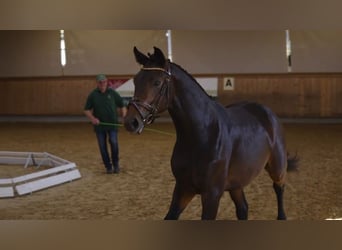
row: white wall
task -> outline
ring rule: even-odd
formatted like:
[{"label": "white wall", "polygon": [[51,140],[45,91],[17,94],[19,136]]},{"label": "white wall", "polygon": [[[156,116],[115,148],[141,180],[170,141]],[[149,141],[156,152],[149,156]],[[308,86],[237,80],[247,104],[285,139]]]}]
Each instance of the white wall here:
[{"label": "white wall", "polygon": [[[0,30],[0,77],[60,76],[83,76],[101,73],[113,75],[134,75],[139,68],[133,54],[133,47],[137,46],[143,53],[152,52],[153,46],[160,47],[167,56],[167,45],[166,30],[65,30],[67,64],[63,70],[60,64],[59,30],[50,30],[16,31]],[[285,39],[285,31],[264,30],[260,31],[237,31],[172,30],[173,61],[181,66],[191,74],[267,73],[287,73],[287,65]],[[290,31],[292,44],[292,72],[342,72],[342,31]]]}]

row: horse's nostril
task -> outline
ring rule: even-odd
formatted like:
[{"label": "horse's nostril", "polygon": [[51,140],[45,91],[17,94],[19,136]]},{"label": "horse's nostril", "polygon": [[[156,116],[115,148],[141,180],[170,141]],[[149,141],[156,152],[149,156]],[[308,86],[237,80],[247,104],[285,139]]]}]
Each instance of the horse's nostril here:
[{"label": "horse's nostril", "polygon": [[139,127],[140,126],[139,122],[137,118],[129,118],[131,119],[126,119],[124,124],[126,129],[131,132],[136,131]]},{"label": "horse's nostril", "polygon": [[133,119],[132,119],[130,123],[132,128],[136,129],[137,127],[138,129],[139,124],[138,120],[135,118]]}]

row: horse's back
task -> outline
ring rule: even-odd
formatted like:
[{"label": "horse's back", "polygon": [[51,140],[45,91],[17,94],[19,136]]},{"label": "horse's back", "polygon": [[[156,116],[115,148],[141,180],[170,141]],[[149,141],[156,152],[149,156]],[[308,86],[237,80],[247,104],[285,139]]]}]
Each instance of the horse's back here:
[{"label": "horse's back", "polygon": [[[279,123],[278,119],[271,109],[265,106],[255,102],[239,102],[226,106],[227,112],[231,113],[235,113],[234,118],[238,120],[241,119],[241,123],[247,124],[257,122],[263,127],[272,143],[275,139],[277,133],[281,132],[281,127]],[[243,113],[247,113],[244,117]],[[247,119],[246,117],[247,114]]]}]

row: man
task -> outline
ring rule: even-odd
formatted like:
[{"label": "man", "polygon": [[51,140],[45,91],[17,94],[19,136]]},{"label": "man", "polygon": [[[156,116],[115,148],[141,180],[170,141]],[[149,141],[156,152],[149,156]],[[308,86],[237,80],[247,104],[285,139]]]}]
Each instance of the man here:
[{"label": "man", "polygon": [[[127,110],[123,98],[114,90],[108,87],[108,79],[103,73],[96,76],[97,87],[89,94],[84,107],[84,113],[89,119],[94,126],[94,131],[95,131],[101,155],[107,174],[115,173],[119,173],[120,169],[119,162],[119,149],[117,133],[118,117],[118,110],[122,117],[125,117]],[[107,147],[107,137],[109,143],[111,156],[109,155]]]}]

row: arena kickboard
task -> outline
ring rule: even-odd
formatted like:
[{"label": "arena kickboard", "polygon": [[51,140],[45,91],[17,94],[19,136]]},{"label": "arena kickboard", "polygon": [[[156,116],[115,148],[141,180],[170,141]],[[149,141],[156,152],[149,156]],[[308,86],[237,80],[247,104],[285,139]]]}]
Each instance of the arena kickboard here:
[{"label": "arena kickboard", "polygon": [[81,178],[81,176],[78,170],[73,170],[64,173],[48,177],[27,183],[16,185],[15,188],[18,194],[22,195],[34,192],[43,189],[50,187],[52,187],[60,184]]},{"label": "arena kickboard", "polygon": [[45,170],[39,171],[35,173],[30,174],[17,177],[16,177],[12,179],[14,184],[18,183],[32,180],[33,179],[41,177],[46,176],[53,174],[56,174],[60,172],[69,170],[74,168],[77,166],[73,163],[68,163],[70,164],[60,166]]},{"label": "arena kickboard", "polygon": [[[0,164],[11,165],[24,165],[24,169],[31,166],[36,166],[36,172],[12,178],[6,178],[0,179],[0,198],[13,197],[17,195],[23,195],[72,181],[81,178],[81,175],[75,163],[66,160],[46,152],[22,152],[0,151]],[[38,168],[42,165],[51,167],[47,169],[41,170]]]},{"label": "arena kickboard", "polygon": [[15,196],[14,191],[12,187],[0,187],[0,198],[14,197]]}]

